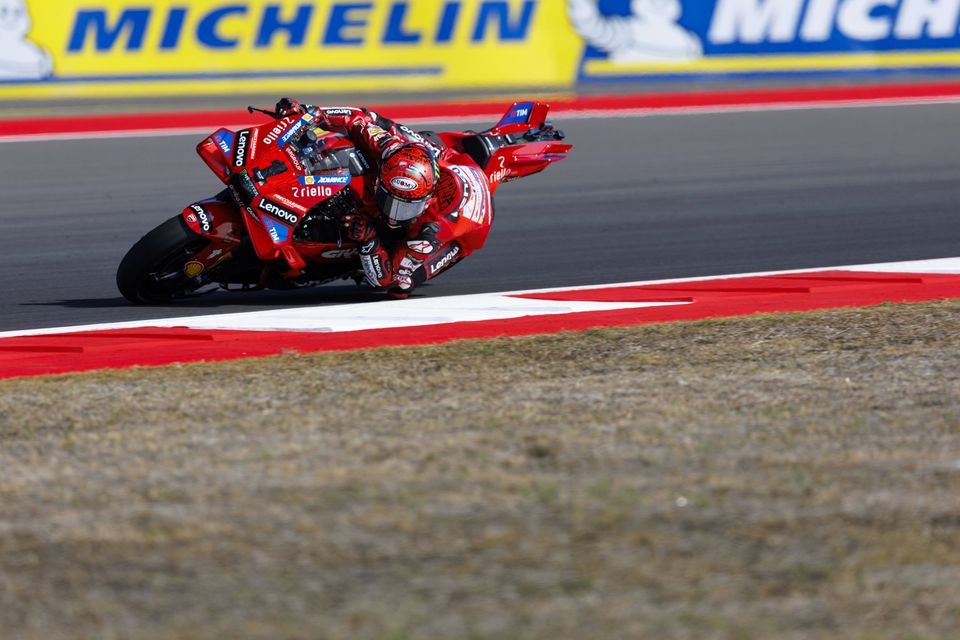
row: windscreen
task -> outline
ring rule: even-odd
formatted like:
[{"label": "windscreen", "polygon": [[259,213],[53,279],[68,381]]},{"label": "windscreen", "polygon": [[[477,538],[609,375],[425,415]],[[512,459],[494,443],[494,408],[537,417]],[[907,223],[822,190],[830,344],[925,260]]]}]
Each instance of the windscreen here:
[{"label": "windscreen", "polygon": [[307,174],[316,174],[337,173],[345,168],[352,176],[363,175],[370,171],[370,165],[359,150],[342,135],[316,128],[306,131],[297,141],[298,154]]}]

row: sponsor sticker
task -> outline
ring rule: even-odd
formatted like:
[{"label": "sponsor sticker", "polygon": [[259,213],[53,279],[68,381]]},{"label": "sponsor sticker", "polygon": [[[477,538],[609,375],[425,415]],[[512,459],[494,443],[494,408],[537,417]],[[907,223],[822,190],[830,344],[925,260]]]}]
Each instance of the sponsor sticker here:
[{"label": "sponsor sticker", "polygon": [[286,132],[282,134],[277,142],[277,146],[281,148],[285,146],[302,131],[305,127],[313,122],[313,117],[309,114],[305,114],[290,128]]},{"label": "sponsor sticker", "polygon": [[303,186],[326,185],[345,185],[350,183],[351,179],[351,175],[310,175],[308,176],[298,176],[298,181]]},{"label": "sponsor sticker", "polygon": [[418,133],[412,130],[405,125],[398,125],[396,128],[408,138],[414,141],[418,142],[422,144],[427,144],[427,141]]},{"label": "sponsor sticker", "polygon": [[307,208],[302,205],[279,194],[274,193],[270,196],[278,202],[303,213],[307,212]]},{"label": "sponsor sticker", "polygon": [[297,151],[290,147],[288,147],[284,149],[285,154],[286,153],[294,167],[299,171],[303,171],[304,168],[298,156]]},{"label": "sponsor sticker", "polygon": [[340,249],[336,249],[324,251],[320,254],[320,257],[326,259],[342,259],[354,257],[358,254],[358,250],[355,246],[350,248]]},{"label": "sponsor sticker", "polygon": [[291,225],[296,225],[299,219],[298,215],[270,200],[263,198],[258,205],[259,209],[278,220]]},{"label": "sponsor sticker", "polygon": [[360,174],[366,174],[370,169],[369,163],[362,153],[358,151],[351,151],[350,154],[351,161],[355,161]]},{"label": "sponsor sticker", "polygon": [[248,171],[245,170],[237,175],[237,180],[244,194],[249,201],[251,201],[259,196],[259,191],[256,186]]},{"label": "sponsor sticker", "polygon": [[414,252],[422,255],[432,253],[433,249],[433,245],[429,241],[423,240],[412,240],[407,242],[407,247]]},{"label": "sponsor sticker", "polygon": [[292,187],[292,194],[294,198],[326,198],[332,196],[335,192],[334,188],[330,186],[308,186],[304,187]]},{"label": "sponsor sticker", "polygon": [[184,266],[183,271],[185,275],[189,278],[193,278],[199,275],[203,272],[204,268],[203,262],[195,261],[188,261]]},{"label": "sponsor sticker", "polygon": [[196,214],[196,219],[198,220],[203,233],[209,233],[212,228],[210,218],[205,209],[197,204],[189,205]]},{"label": "sponsor sticker", "polygon": [[278,122],[263,139],[264,144],[268,145],[274,143],[277,139],[287,128],[293,121],[291,117],[286,117]]},{"label": "sponsor sticker", "polygon": [[234,133],[227,131],[219,131],[212,137],[225,156],[230,157],[232,151],[235,138]]},{"label": "sponsor sticker", "polygon": [[237,135],[233,158],[233,164],[235,168],[241,169],[245,167],[250,149],[251,130],[242,130]]},{"label": "sponsor sticker", "polygon": [[250,147],[248,157],[251,160],[255,158],[257,149],[257,145],[260,135],[259,129],[253,129],[250,143]]},{"label": "sponsor sticker", "polygon": [[486,177],[473,167],[453,166],[449,168],[463,180],[465,185],[464,194],[460,207],[460,215],[478,224],[488,224],[491,219],[490,211],[491,207],[489,200],[489,191]]},{"label": "sponsor sticker", "polygon": [[526,123],[530,116],[533,106],[532,102],[518,103],[498,124],[497,126],[502,126],[511,124]]},{"label": "sponsor sticker", "polygon": [[370,257],[370,261],[372,265],[378,280],[382,280],[384,277],[384,273],[380,258],[380,257],[375,255]]},{"label": "sponsor sticker", "polygon": [[507,176],[509,171],[506,167],[506,161],[504,155],[497,155],[496,159],[498,163],[498,167],[489,173],[489,181],[492,185],[503,181]]},{"label": "sponsor sticker", "polygon": [[418,184],[413,179],[402,177],[395,177],[390,180],[390,184],[396,189],[406,192],[413,191],[418,188]]},{"label": "sponsor sticker", "polygon": [[460,253],[460,247],[456,244],[452,244],[450,247],[436,257],[429,265],[429,273],[432,276],[438,273],[448,266]]},{"label": "sponsor sticker", "polygon": [[384,279],[384,273],[382,265],[378,256],[365,255],[362,251],[360,257],[362,267],[364,271],[367,282],[372,286],[377,287],[381,286],[380,284]]},{"label": "sponsor sticker", "polygon": [[262,222],[275,244],[286,242],[289,236],[289,228],[281,224],[279,224],[267,216],[261,215]]}]

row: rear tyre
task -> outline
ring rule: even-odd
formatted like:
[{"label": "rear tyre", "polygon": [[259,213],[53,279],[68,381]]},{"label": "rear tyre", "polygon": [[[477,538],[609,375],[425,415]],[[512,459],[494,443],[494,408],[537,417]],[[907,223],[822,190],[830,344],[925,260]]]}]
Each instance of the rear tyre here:
[{"label": "rear tyre", "polygon": [[164,304],[192,292],[203,285],[184,274],[184,266],[195,254],[206,246],[209,241],[191,230],[179,215],[166,221],[142,237],[127,253],[119,265],[117,273],[117,285],[123,297],[136,304]]}]

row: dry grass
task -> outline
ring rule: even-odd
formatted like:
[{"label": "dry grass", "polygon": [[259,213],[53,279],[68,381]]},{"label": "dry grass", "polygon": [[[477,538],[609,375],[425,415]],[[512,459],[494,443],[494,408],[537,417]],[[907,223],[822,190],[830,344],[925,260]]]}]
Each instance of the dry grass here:
[{"label": "dry grass", "polygon": [[351,638],[949,638],[960,627],[960,303],[948,302],[452,344],[440,347],[301,356],[0,382],[0,638]]}]

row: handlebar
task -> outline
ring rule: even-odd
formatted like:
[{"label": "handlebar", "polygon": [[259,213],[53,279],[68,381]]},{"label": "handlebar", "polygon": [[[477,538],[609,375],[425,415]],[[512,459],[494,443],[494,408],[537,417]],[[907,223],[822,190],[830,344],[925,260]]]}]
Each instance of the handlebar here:
[{"label": "handlebar", "polygon": [[274,119],[279,119],[280,117],[278,113],[264,109],[251,106],[247,106],[248,113],[252,114],[256,112],[264,114]]}]

